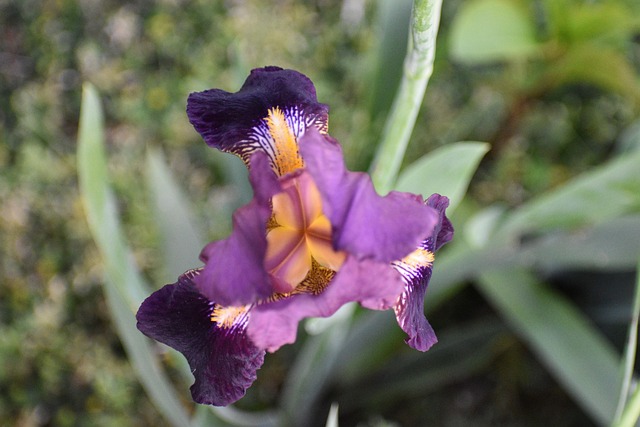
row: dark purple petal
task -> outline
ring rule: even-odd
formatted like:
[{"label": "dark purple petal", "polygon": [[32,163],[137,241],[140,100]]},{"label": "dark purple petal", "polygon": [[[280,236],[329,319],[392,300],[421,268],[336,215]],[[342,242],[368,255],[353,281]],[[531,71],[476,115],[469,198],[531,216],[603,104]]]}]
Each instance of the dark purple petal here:
[{"label": "dark purple petal", "polygon": [[431,235],[423,242],[416,251],[402,260],[393,262],[393,266],[402,274],[406,287],[394,308],[398,324],[408,335],[407,344],[420,351],[425,351],[438,341],[424,314],[424,301],[427,288],[431,277],[435,251],[453,238],[453,227],[445,213],[449,200],[445,197],[434,193],[425,203],[435,209],[438,213],[439,220]]},{"label": "dark purple petal", "polygon": [[254,346],[247,336],[242,321],[237,326],[222,328],[210,319],[214,304],[197,291],[192,281],[198,271],[191,271],[180,276],[177,283],[166,286],[154,293],[143,302],[136,316],[138,329],[144,334],[177,350],[185,356],[195,377],[195,382],[191,388],[192,397],[197,403],[225,406],[239,400],[255,380],[257,371],[263,362],[265,352]]},{"label": "dark purple petal", "polygon": [[431,235],[438,218],[437,211],[422,203],[420,197],[406,193],[392,192],[381,198],[376,192],[368,175],[362,173],[350,172],[345,168],[341,146],[334,140],[311,129],[300,140],[300,151],[306,164],[306,168],[312,176],[322,196],[324,212],[330,220],[333,228],[333,243],[336,250],[344,250],[361,259],[369,258],[384,262],[390,262],[401,258],[413,250],[425,239]]},{"label": "dark purple petal", "polygon": [[328,123],[328,106],[318,103],[314,85],[306,76],[296,71],[271,66],[252,70],[241,89],[236,93],[231,93],[218,89],[213,89],[190,94],[187,104],[187,113],[190,121],[194,127],[202,136],[207,144],[218,149],[238,155],[248,164],[250,155],[257,151],[266,152],[271,158],[273,165],[274,147],[264,120],[269,115],[269,110],[277,107],[284,113],[295,136],[299,137],[311,126],[326,132]]},{"label": "dark purple petal", "polygon": [[298,324],[303,318],[314,317],[327,317],[332,315],[344,304],[354,301],[359,302],[367,308],[380,310],[390,308],[397,300],[404,287],[401,275],[388,264],[370,260],[359,261],[355,258],[349,257],[334,278],[321,294],[299,294],[273,302],[265,303],[254,307],[251,312],[251,318],[247,328],[247,333],[256,346],[266,349],[271,352],[276,351],[281,345],[295,342]]},{"label": "dark purple petal", "polygon": [[255,153],[251,160],[253,165],[249,176],[254,192],[253,200],[236,211],[233,216],[233,232],[227,239],[209,243],[202,251],[200,256],[205,265],[201,274],[193,280],[200,291],[208,298],[224,306],[235,306],[249,304],[271,295],[272,289],[268,274],[264,267],[264,262],[267,245],[266,236],[266,225],[271,215],[270,198],[282,189],[270,167],[265,153]]}]

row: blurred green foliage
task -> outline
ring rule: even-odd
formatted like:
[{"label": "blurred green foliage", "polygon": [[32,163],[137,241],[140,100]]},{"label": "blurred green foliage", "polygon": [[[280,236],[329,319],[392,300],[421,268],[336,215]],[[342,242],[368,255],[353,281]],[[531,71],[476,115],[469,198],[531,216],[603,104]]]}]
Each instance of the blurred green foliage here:
[{"label": "blurred green foliage", "polygon": [[[331,133],[343,142],[352,168],[367,168],[400,74],[410,1],[390,11],[388,2],[351,0],[205,1],[0,0],[0,311],[0,423],[21,426],[78,426],[165,425],[138,383],[112,325],[102,292],[103,266],[90,236],[78,196],[75,150],[82,81],[93,82],[106,102],[109,166],[126,234],[138,265],[155,286],[174,279],[156,249],[162,242],[151,222],[154,206],[141,182],[147,148],[161,148],[204,224],[205,240],[226,235],[230,224],[230,213],[246,196],[233,178],[226,158],[206,148],[188,123],[184,110],[187,93],[212,87],[236,91],[250,68],[271,64],[298,69],[313,78],[321,101],[331,105]],[[497,203],[514,207],[623,151],[639,148],[640,124],[638,120],[640,52],[638,19],[640,7],[634,0],[591,2],[575,0],[445,0],[435,70],[407,157],[412,160],[435,148],[459,140],[488,140],[493,148],[472,184],[467,211]],[[353,384],[335,384],[332,396],[347,396],[343,412],[349,421],[380,426],[384,417],[408,426],[422,420],[441,425],[587,425],[591,422],[539,365],[533,355],[506,330],[475,291],[466,290],[430,317],[444,344],[443,355],[476,351],[478,356],[464,360],[439,383],[401,386],[395,399],[358,400],[353,391],[384,383],[392,375],[423,370],[421,357],[399,349],[400,358]],[[275,403],[296,348],[291,346],[269,360],[242,406],[256,410]],[[471,42],[486,27],[492,28],[491,51],[482,53]],[[515,41],[499,31],[517,31],[520,42],[501,47],[499,41]],[[600,307],[618,312],[604,326],[621,323],[618,305]],[[174,380],[186,389],[174,366]],[[485,322],[486,328],[467,327]]]}]

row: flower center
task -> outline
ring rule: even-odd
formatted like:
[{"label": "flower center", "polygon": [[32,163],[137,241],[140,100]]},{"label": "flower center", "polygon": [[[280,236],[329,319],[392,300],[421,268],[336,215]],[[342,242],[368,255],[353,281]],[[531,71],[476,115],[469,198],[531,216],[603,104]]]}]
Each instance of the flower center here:
[{"label": "flower center", "polygon": [[275,226],[268,231],[265,266],[273,278],[276,292],[285,293],[291,292],[309,276],[312,269],[324,267],[334,271],[340,270],[347,254],[333,249],[331,235],[331,225],[327,217],[323,214],[321,196],[310,175],[303,171],[300,175],[285,179],[283,183],[284,191],[272,197],[273,213]]}]

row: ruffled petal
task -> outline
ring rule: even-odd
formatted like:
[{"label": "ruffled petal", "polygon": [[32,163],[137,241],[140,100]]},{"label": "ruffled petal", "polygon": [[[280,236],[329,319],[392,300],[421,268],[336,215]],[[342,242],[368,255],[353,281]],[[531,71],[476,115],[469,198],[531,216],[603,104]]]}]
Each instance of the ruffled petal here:
[{"label": "ruffled petal", "polygon": [[452,240],[454,231],[451,221],[446,217],[446,209],[449,205],[449,199],[445,196],[436,193],[430,196],[425,203],[429,206],[433,208],[438,212],[439,220],[434,230],[432,237],[434,241],[434,251],[438,250],[445,244]]},{"label": "ruffled petal", "polygon": [[328,106],[318,103],[314,85],[305,75],[293,70],[287,70],[272,66],[253,70],[238,93],[231,93],[218,89],[213,89],[191,94],[188,99],[187,112],[190,121],[208,145],[238,155],[248,164],[252,153],[263,150],[269,157],[271,165],[279,176],[289,172],[297,155],[297,145],[295,139],[303,135],[308,128],[314,127],[323,132],[327,132],[328,120]]},{"label": "ruffled petal", "polygon": [[424,203],[438,211],[438,222],[431,235],[413,252],[399,261],[391,263],[401,274],[407,286],[395,305],[394,309],[399,326],[409,335],[406,341],[409,346],[421,351],[426,351],[437,342],[436,334],[424,315],[424,301],[426,292],[432,273],[432,267],[435,256],[435,251],[453,238],[453,227],[445,213],[449,201],[446,197],[434,194]]},{"label": "ruffled petal", "polygon": [[205,265],[201,274],[193,280],[200,291],[208,298],[224,306],[238,306],[252,303],[259,299],[268,297],[273,291],[264,265],[267,243],[265,232],[267,223],[271,215],[270,198],[281,189],[274,174],[269,167],[267,157],[262,153],[256,153],[252,158],[253,165],[249,176],[254,192],[253,200],[236,211],[233,216],[233,232],[227,239],[209,243],[202,251],[200,256]]},{"label": "ruffled petal", "polygon": [[354,301],[359,302],[368,309],[389,309],[397,300],[404,288],[404,283],[400,274],[388,264],[370,260],[360,261],[353,257],[348,257],[340,270],[322,293],[314,294],[298,294],[282,299],[257,305],[252,309],[250,321],[247,328],[247,333],[256,346],[273,352],[283,345],[295,342],[299,320],[310,317],[327,317],[332,315],[344,304]]},{"label": "ruffled petal", "polygon": [[225,406],[239,400],[255,380],[257,371],[263,363],[265,352],[254,345],[246,335],[246,313],[237,316],[224,325],[212,321],[212,314],[216,305],[198,292],[193,283],[193,278],[197,276],[198,271],[191,271],[180,276],[177,283],[166,286],[154,293],[143,302],[136,316],[138,329],[144,334],[177,350],[185,356],[196,381],[191,387],[192,399],[198,403]]},{"label": "ruffled petal", "polygon": [[383,262],[390,262],[402,258],[414,249],[431,234],[437,222],[438,216],[436,210],[422,203],[421,197],[407,193],[393,192],[382,198],[376,192],[368,175],[349,171],[345,167],[341,148],[335,140],[311,129],[300,140],[300,150],[308,171],[313,178],[322,196],[324,213],[330,219],[332,226],[333,245],[338,250],[343,250],[361,259],[368,258]]}]

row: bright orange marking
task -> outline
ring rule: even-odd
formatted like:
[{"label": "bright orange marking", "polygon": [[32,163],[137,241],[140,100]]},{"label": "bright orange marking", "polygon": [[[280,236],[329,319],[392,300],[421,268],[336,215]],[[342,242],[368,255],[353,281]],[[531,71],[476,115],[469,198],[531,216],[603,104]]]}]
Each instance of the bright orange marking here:
[{"label": "bright orange marking", "polygon": [[[347,258],[343,251],[335,251],[332,245],[331,224],[322,211],[322,198],[309,173],[303,173],[284,182],[284,191],[272,197],[273,207],[273,215],[276,225],[267,232],[267,251],[265,259],[265,267],[278,281],[274,286],[277,292],[284,293],[293,291],[320,267],[337,272]],[[314,290],[322,287],[314,284]]]},{"label": "bright orange marking", "polygon": [[236,321],[238,317],[246,313],[247,309],[245,306],[236,307],[232,306],[230,307],[226,307],[216,306],[212,312],[210,317],[212,322],[216,322],[220,327],[228,329],[232,327]]},{"label": "bright orange marking", "polygon": [[279,107],[268,109],[268,115],[265,119],[269,132],[274,142],[276,172],[281,176],[304,167],[304,163],[298,151],[298,146],[296,137],[287,123],[284,113]]},{"label": "bright orange marking", "polygon": [[420,248],[415,250],[401,260],[401,262],[413,268],[428,267],[432,265],[435,259],[434,253],[425,249]]}]

